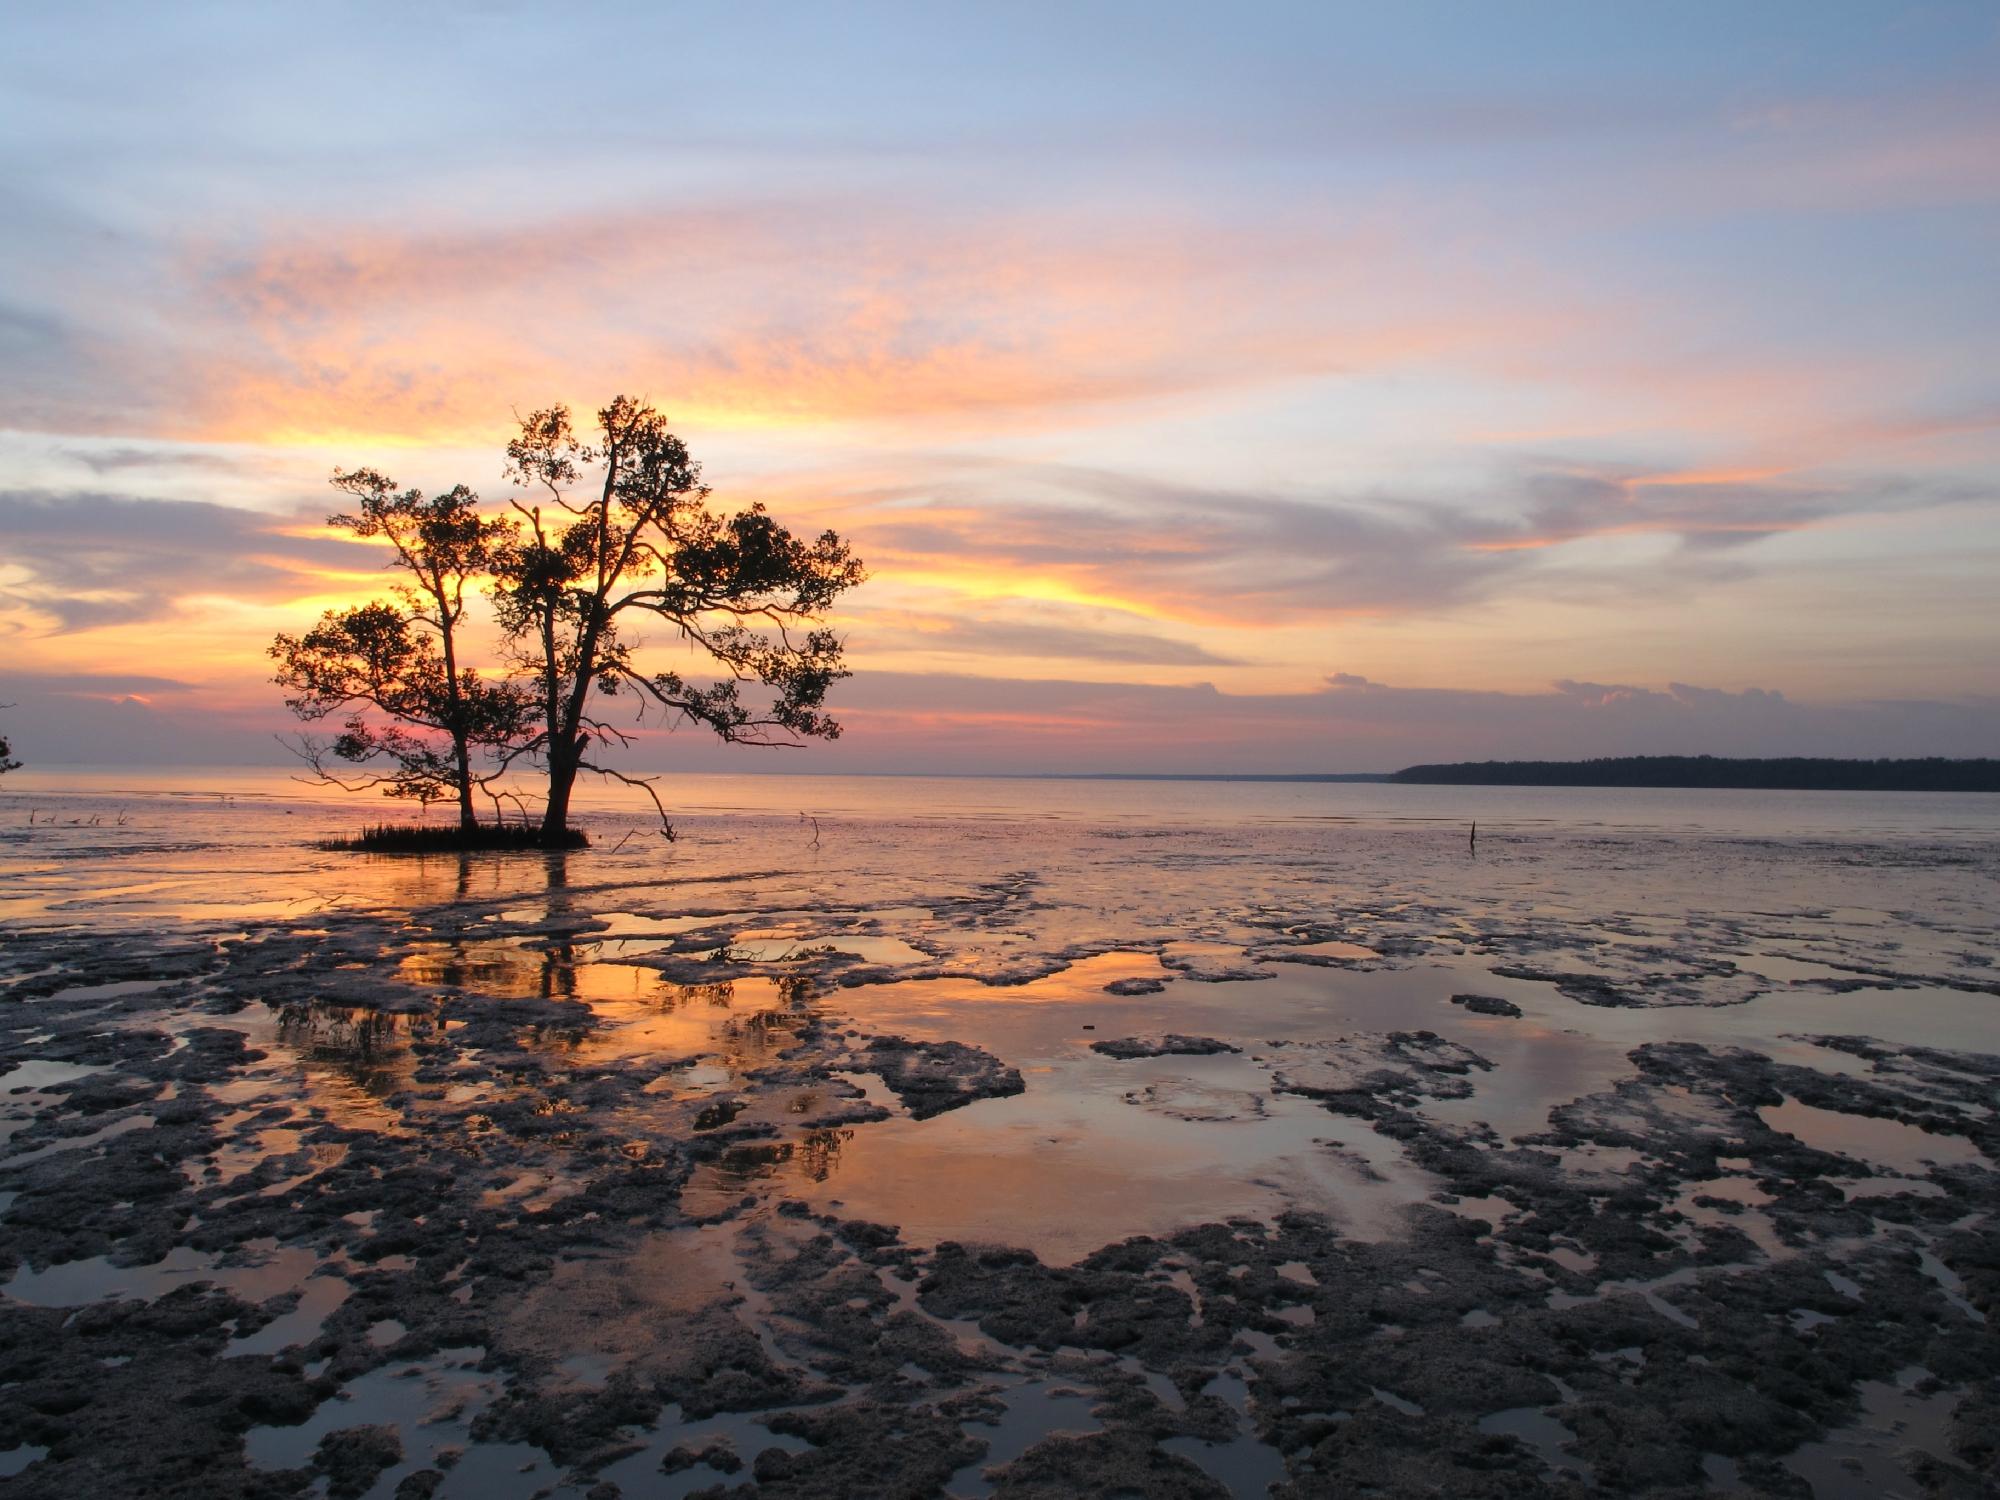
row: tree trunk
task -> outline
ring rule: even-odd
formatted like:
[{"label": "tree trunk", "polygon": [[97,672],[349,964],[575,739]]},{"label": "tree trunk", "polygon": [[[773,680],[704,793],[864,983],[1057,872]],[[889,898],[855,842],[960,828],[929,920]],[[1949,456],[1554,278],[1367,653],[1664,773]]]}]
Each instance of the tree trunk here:
[{"label": "tree trunk", "polygon": [[[567,832],[570,796],[590,739],[583,726],[585,706],[596,672],[600,625],[594,618],[580,634],[573,685],[559,707],[553,695],[555,672],[545,668],[551,692],[549,775],[549,796],[542,827],[542,842],[554,847]],[[546,663],[555,662],[553,641],[545,615]]]},{"label": "tree trunk", "polygon": [[470,834],[476,831],[478,824],[473,799],[473,780],[470,770],[470,750],[463,735],[454,735],[454,755],[458,773],[459,826],[462,832]]},{"label": "tree trunk", "polygon": [[465,704],[457,666],[455,632],[458,616],[452,608],[441,575],[433,575],[428,579],[429,591],[438,611],[437,618],[442,650],[453,752],[458,775],[459,828],[468,835],[477,829],[477,815],[474,807]]},{"label": "tree trunk", "polygon": [[553,602],[545,600],[540,609],[539,625],[542,651],[543,709],[546,719],[546,752],[549,789],[541,831],[542,843],[554,845],[566,831],[570,796],[577,771],[578,751],[564,721],[554,631]]},{"label": "tree trunk", "polygon": [[551,754],[549,761],[549,790],[541,832],[544,843],[555,844],[567,831],[571,794],[579,768],[577,754],[573,751],[562,755]]}]

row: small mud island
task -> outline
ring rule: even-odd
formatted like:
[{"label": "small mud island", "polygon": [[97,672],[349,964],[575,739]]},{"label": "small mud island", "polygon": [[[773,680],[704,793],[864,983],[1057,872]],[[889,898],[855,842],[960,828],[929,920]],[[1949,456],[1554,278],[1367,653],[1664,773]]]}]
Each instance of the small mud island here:
[{"label": "small mud island", "polygon": [[1471,861],[1455,828],[1010,826],[1003,842],[928,820],[847,821],[802,850],[794,817],[681,818],[678,844],[597,836],[588,852],[369,861],[312,847],[337,812],[135,805],[10,828],[0,980],[0,1469],[9,1495],[497,1497],[1874,1495],[1981,1496],[2000,1486],[2000,953],[1991,924],[2000,850],[1971,836],[1872,842],[1490,831]]}]

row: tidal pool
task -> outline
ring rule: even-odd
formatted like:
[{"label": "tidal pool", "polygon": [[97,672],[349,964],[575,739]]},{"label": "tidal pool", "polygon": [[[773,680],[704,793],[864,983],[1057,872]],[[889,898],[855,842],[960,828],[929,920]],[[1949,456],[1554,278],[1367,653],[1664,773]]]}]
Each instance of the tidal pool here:
[{"label": "tidal pool", "polygon": [[[1986,805],[1610,798],[1427,789],[1208,790],[841,787],[799,780],[768,796],[824,795],[814,847],[787,806],[684,813],[677,845],[647,840],[629,813],[587,809],[598,848],[567,856],[392,860],[321,854],[309,842],[354,816],[330,804],[56,793],[0,801],[99,817],[1,827],[0,1340],[10,1493],[108,1493],[129,1480],[381,1495],[681,1495],[721,1483],[754,1495],[1094,1493],[1449,1492],[1496,1472],[1525,1494],[1574,1474],[1613,1494],[1805,1474],[1824,1496],[1907,1482],[1911,1462],[1979,1484],[1973,1387],[1899,1372],[2000,1368],[1992,1317],[2000,1073],[2000,843]],[[189,1395],[173,1455],[131,1439],[162,1389]],[[1725,1416],[1699,1427],[1659,1416],[1683,1400]]]}]

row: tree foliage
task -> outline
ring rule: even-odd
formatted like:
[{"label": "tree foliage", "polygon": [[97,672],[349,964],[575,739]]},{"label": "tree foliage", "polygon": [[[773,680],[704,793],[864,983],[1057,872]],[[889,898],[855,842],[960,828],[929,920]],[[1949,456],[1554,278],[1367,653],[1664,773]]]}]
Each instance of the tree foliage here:
[{"label": "tree foliage", "polygon": [[326,744],[306,741],[307,758],[330,780],[338,779],[324,764],[325,754],[356,765],[388,763],[388,771],[374,780],[388,795],[427,802],[457,798],[463,806],[484,778],[474,765],[480,751],[502,759],[518,739],[523,716],[523,696],[508,683],[487,683],[470,670],[449,674],[440,646],[395,604],[377,602],[327,614],[301,637],[279,635],[270,652],[281,663],[277,680],[290,689],[285,702],[300,718],[315,722],[346,712],[342,731]]},{"label": "tree foliage", "polygon": [[[741,744],[785,747],[841,733],[824,704],[831,686],[846,675],[842,643],[824,619],[830,605],[866,573],[836,532],[799,538],[755,504],[726,514],[713,508],[699,466],[651,405],[621,395],[597,413],[595,429],[582,436],[563,405],[531,413],[506,448],[505,476],[525,490],[494,516],[463,486],[427,498],[368,468],[336,473],[332,482],[360,504],[328,521],[358,538],[386,540],[405,579],[387,599],[328,613],[303,636],[279,635],[271,648],[288,706],[307,722],[345,716],[338,736],[299,747],[321,776],[344,785],[328,761],[382,768],[362,783],[426,802],[456,794],[462,828],[474,829],[473,792],[525,757],[548,775],[542,833],[551,842],[565,834],[575,779],[585,770],[644,788],[660,806],[650,778],[630,776],[594,757],[632,737],[604,716],[603,699],[625,696],[643,720],[650,710]],[[462,659],[467,600],[484,581],[504,643],[506,678],[480,674]],[[703,670],[644,670],[633,655],[645,626],[664,626]]]},{"label": "tree foliage", "polygon": [[473,791],[490,778],[481,765],[503,768],[521,738],[527,699],[511,682],[487,682],[460,661],[468,591],[486,571],[510,528],[479,513],[477,496],[463,485],[429,498],[416,490],[400,491],[376,470],[335,473],[332,483],[360,501],[357,511],[332,515],[327,522],[360,538],[383,538],[409,581],[392,588],[393,599],[328,613],[303,636],[278,635],[271,648],[288,706],[302,719],[315,722],[345,712],[344,728],[330,743],[305,739],[298,748],[322,779],[349,785],[327,765],[328,756],[359,766],[388,767],[364,780],[392,796],[422,801],[456,799],[462,829],[476,826]]},{"label": "tree foliage", "polygon": [[[598,715],[596,698],[624,694],[736,743],[775,746],[838,736],[841,727],[823,707],[831,684],[846,676],[840,639],[822,623],[824,612],[841,593],[864,580],[864,568],[836,532],[799,539],[756,504],[727,515],[712,511],[700,468],[654,407],[621,395],[601,410],[589,441],[579,436],[566,406],[532,412],[507,448],[507,476],[529,491],[512,503],[519,522],[509,543],[495,552],[496,606],[535,701],[539,729],[532,748],[550,776],[544,829],[563,828],[576,775],[582,769],[636,781],[591,759],[593,747],[628,738]],[[657,624],[720,668],[721,676],[703,683],[673,670],[646,672],[635,666],[628,627]]]}]

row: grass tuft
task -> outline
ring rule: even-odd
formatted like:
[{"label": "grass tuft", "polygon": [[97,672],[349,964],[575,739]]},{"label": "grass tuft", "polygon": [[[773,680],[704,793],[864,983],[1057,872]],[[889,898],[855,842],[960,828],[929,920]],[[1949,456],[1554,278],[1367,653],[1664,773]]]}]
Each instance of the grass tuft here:
[{"label": "grass tuft", "polygon": [[544,839],[540,829],[534,826],[483,824],[469,831],[452,824],[427,825],[381,824],[366,828],[357,838],[319,840],[317,848],[330,852],[404,853],[442,853],[484,851],[515,851],[534,852],[588,848],[590,840],[581,829],[567,829],[553,839]]}]

